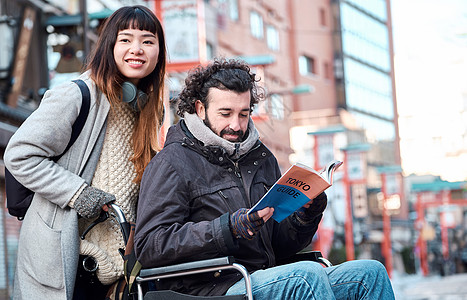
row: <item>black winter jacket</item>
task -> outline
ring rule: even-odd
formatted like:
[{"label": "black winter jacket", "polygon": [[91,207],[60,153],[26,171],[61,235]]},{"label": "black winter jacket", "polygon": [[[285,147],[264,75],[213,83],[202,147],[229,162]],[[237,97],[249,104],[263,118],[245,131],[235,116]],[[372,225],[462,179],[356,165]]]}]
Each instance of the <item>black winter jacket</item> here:
[{"label": "black winter jacket", "polygon": [[[221,147],[206,147],[193,137],[182,121],[169,129],[164,148],[150,162],[143,175],[138,206],[135,240],[135,249],[138,259],[145,268],[154,267],[216,257],[234,256],[236,261],[244,265],[250,272],[275,266],[277,260],[291,256],[308,245],[316,231],[323,212],[318,213],[311,224],[302,225],[292,216],[279,223],[270,218],[253,240],[238,240],[233,237],[229,227],[230,214],[241,208],[251,208],[281,175],[276,159],[268,149],[259,141],[250,151],[235,162],[231,160]],[[202,295],[223,295],[230,286],[240,279],[239,275],[223,271],[221,276],[215,274],[199,275],[172,280],[162,281],[158,286],[186,293]]]}]

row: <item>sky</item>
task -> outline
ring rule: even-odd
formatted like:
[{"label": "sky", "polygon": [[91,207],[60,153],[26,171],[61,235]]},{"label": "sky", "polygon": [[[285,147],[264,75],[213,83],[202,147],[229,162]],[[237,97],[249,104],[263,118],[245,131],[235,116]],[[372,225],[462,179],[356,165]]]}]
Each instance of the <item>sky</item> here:
[{"label": "sky", "polygon": [[466,118],[467,100],[467,0],[392,0],[392,12],[396,90],[400,129],[402,166],[405,175],[413,174],[422,175],[430,174],[440,176],[443,180],[454,181],[467,180],[467,122]]}]

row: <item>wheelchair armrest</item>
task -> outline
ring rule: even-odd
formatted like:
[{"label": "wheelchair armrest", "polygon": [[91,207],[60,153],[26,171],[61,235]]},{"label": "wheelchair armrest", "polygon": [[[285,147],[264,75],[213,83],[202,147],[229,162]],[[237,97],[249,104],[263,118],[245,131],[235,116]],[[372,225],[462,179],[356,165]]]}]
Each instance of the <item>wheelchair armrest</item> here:
[{"label": "wheelchair armrest", "polygon": [[209,259],[205,260],[183,263],[175,265],[146,269],[142,269],[136,279],[139,299],[143,299],[143,292],[141,284],[147,281],[183,276],[192,275],[209,272],[213,272],[230,269],[233,269],[241,273],[245,282],[246,298],[251,300],[253,299],[250,274],[248,272],[245,267],[235,262],[233,257],[223,257],[221,258]]},{"label": "wheelchair armrest", "polygon": [[198,270],[206,268],[210,268],[222,266],[231,266],[235,262],[234,258],[229,256],[230,257],[226,257],[197,261],[184,263],[168,266],[159,267],[147,269],[142,269],[140,272],[139,277],[143,278],[151,276],[162,275],[182,272],[189,271]]},{"label": "wheelchair armrest", "polygon": [[295,254],[289,258],[280,260],[278,261],[278,265],[288,264],[291,263],[295,262],[308,260],[309,261],[314,261],[320,263],[326,267],[329,267],[333,265],[330,261],[323,257],[320,251],[303,251]]}]

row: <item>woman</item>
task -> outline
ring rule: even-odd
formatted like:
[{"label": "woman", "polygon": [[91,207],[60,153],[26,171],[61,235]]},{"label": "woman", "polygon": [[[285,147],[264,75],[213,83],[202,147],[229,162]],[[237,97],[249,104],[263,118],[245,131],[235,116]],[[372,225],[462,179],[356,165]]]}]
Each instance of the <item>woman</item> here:
[{"label": "woman", "polygon": [[[123,261],[117,249],[125,247],[118,225],[108,220],[95,226],[81,242],[79,236],[109,203],[115,202],[122,208],[128,220],[135,221],[136,205],[143,169],[159,149],[158,134],[163,116],[163,104],[162,99],[166,57],[164,34],[160,23],[152,12],[144,6],[121,7],[111,15],[103,26],[99,39],[89,60],[87,71],[80,76],[91,90],[91,104],[89,114],[80,136],[69,150],[55,163],[51,158],[63,152],[70,138],[73,124],[79,113],[82,100],[80,90],[75,83],[69,82],[46,93],[39,108],[27,119],[10,140],[4,155],[5,164],[18,181],[36,193],[23,222],[19,240],[17,270],[15,276],[14,299],[89,299],[103,299],[111,284],[123,276]],[[98,263],[97,278],[90,278],[82,268],[80,258],[92,256]]]}]

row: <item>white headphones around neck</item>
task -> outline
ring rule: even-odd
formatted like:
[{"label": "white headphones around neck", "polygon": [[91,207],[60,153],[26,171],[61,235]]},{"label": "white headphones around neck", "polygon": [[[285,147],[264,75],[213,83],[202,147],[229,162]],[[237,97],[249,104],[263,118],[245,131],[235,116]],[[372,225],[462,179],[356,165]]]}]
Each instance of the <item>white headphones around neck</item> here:
[{"label": "white headphones around neck", "polygon": [[131,106],[133,110],[138,111],[141,109],[143,109],[146,104],[148,100],[148,98],[147,94],[142,91],[137,89],[135,85],[128,81],[126,81],[122,83],[122,101],[127,103]]}]

